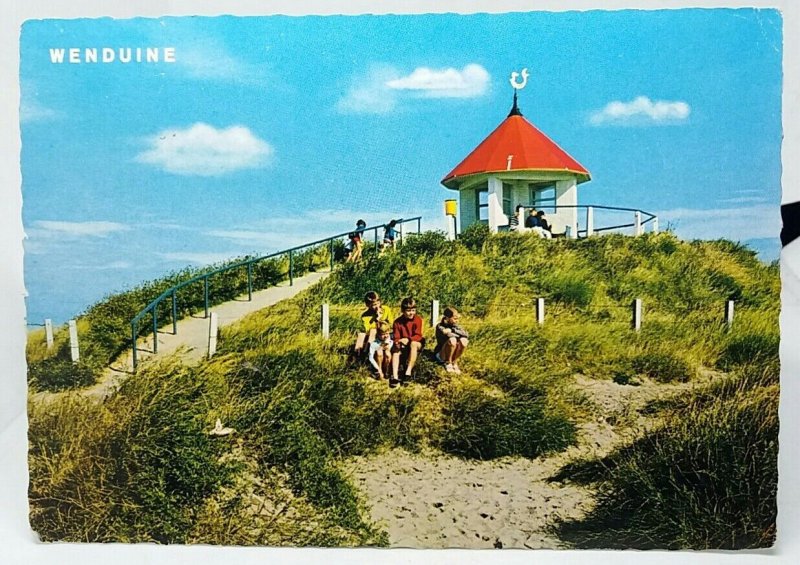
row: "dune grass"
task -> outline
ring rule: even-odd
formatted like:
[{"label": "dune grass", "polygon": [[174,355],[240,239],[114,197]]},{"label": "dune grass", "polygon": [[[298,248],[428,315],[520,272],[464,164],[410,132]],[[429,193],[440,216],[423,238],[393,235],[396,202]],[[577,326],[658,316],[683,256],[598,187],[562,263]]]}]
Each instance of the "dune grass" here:
[{"label": "dune grass", "polygon": [[[769,436],[778,383],[765,385],[741,364],[747,360],[763,367],[775,363],[778,339],[779,280],[776,266],[761,264],[750,250],[729,242],[681,242],[671,234],[546,241],[514,233],[491,236],[476,227],[455,243],[434,232],[408,238],[400,250],[343,265],[311,290],[223,329],[217,357],[190,369],[169,363],[149,364],[105,405],[64,404],[31,407],[31,523],[48,539],[273,544],[384,545],[388,539],[368,520],[363,500],[340,467],[340,458],[388,448],[433,449],[465,458],[534,457],[562,450],[576,441],[578,423],[596,416],[573,383],[576,374],[623,383],[692,381],[701,369],[714,366],[740,375],[739,385],[674,403],[652,404],[651,411],[666,414],[669,425],[644,437],[626,452],[635,463],[606,465],[619,471],[612,479],[595,471],[590,481],[604,481],[602,492],[623,493],[599,502],[597,524],[611,524],[630,545],[647,548],[650,539],[662,547],[726,547],[727,540],[709,535],[713,523],[746,524],[731,543],[764,544],[770,539],[770,487],[776,479]],[[414,384],[393,390],[370,378],[365,367],[348,361],[364,293],[376,289],[392,306],[410,294],[421,304],[430,343],[433,336],[424,307],[432,299],[458,307],[472,342],[461,364],[464,375],[447,374],[426,354],[420,359]],[[713,486],[699,499],[685,486],[671,493],[670,464],[687,452],[686,469],[702,469],[703,445],[713,454],[729,455]],[[629,536],[618,523],[627,511],[670,497],[674,502],[661,510],[688,517],[669,534],[647,532],[644,524]],[[636,297],[644,300],[644,325],[639,333],[630,328],[630,302]],[[331,339],[320,338],[320,303],[331,303]],[[737,299],[737,319],[731,331],[721,323],[724,301]],[[213,439],[206,434],[217,417],[237,431],[230,437]],[[546,325],[536,324],[533,305],[539,295],[547,299]],[[626,487],[625,478],[664,474],[644,487]],[[687,508],[716,505],[726,513],[689,515]],[[753,495],[761,501],[757,509],[725,502]],[[744,468],[756,469],[747,476],[757,482],[738,487]],[[767,421],[754,436],[746,424]],[[586,525],[576,525],[587,539],[593,535]],[[716,417],[731,422],[712,429]],[[558,531],[567,539],[569,527]]]},{"label": "dune grass", "polygon": [[[161,293],[178,283],[207,272],[243,261],[245,256],[202,268],[187,268],[170,273],[159,279],[144,283],[126,291],[109,295],[76,317],[80,349],[80,363],[72,364],[68,334],[66,326],[54,328],[54,346],[47,350],[44,330],[29,332],[26,351],[29,373],[29,387],[38,390],[56,391],[87,386],[124,350],[130,347],[132,318]],[[247,269],[243,267],[215,275],[209,281],[209,305],[217,305],[247,293]],[[270,287],[288,278],[288,259],[281,257],[255,263],[252,270],[252,289],[258,290]],[[329,265],[328,246],[321,246],[294,254],[293,271],[296,277]],[[177,295],[177,318],[181,319],[202,310],[204,303],[204,285],[201,281],[181,289]],[[157,315],[161,325],[172,320],[171,301],[166,299],[159,305]],[[152,332],[151,317],[147,315],[139,325],[139,335]]]}]

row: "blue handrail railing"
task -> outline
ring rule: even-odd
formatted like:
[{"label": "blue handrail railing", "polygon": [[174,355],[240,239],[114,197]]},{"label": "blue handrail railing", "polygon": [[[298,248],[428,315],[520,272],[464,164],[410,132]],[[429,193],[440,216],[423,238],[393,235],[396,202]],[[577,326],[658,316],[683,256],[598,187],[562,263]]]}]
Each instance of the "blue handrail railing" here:
[{"label": "blue handrail railing", "polygon": [[[191,284],[202,281],[204,286],[203,294],[204,298],[204,318],[209,317],[209,279],[215,275],[241,268],[247,268],[247,287],[248,301],[252,300],[253,287],[252,282],[252,275],[253,265],[262,261],[288,255],[288,274],[289,284],[293,286],[294,278],[294,254],[302,250],[328,243],[330,256],[330,269],[334,268],[334,242],[348,236],[353,230],[288,249],[257,257],[248,259],[194,276],[171,287],[166,290],[153,300],[132,318],[131,323],[132,360],[133,370],[137,368],[137,344],[139,325],[140,321],[150,312],[152,317],[153,347],[153,353],[157,353],[158,349],[157,335],[158,331],[158,315],[157,308],[163,301],[169,298],[171,302],[171,313],[173,334],[177,334],[177,291]],[[399,225],[416,222],[416,230],[418,235],[421,231],[421,215],[413,218],[396,220]],[[385,224],[364,228],[363,233],[374,231],[375,249],[379,247],[378,229],[384,229]],[[403,231],[401,226],[400,237],[402,242]]]},{"label": "blue handrail railing", "polygon": [[[627,212],[640,213],[642,216],[642,220],[639,225],[643,226],[658,219],[656,215],[636,208],[616,207],[601,205],[565,205],[542,203],[540,207],[544,209],[553,208],[557,210],[566,208],[583,210],[596,209],[613,211],[618,212]],[[593,227],[593,232],[600,232],[626,228],[635,227],[636,222],[602,227]],[[576,237],[586,236],[588,232],[587,228],[577,230]],[[523,206],[527,210],[533,208],[533,206]]]}]

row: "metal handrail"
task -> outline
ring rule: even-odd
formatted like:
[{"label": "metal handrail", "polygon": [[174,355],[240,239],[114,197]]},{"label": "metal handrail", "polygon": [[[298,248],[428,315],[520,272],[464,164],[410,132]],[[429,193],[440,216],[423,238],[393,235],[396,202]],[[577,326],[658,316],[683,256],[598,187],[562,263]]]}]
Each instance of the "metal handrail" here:
[{"label": "metal handrail", "polygon": [[[157,353],[158,349],[157,335],[158,331],[158,319],[157,308],[159,304],[168,298],[172,300],[172,312],[173,334],[177,334],[177,291],[191,284],[202,281],[204,285],[204,319],[209,316],[209,279],[214,275],[245,267],[247,268],[247,279],[248,301],[252,301],[252,268],[254,264],[265,260],[287,255],[289,262],[288,275],[290,287],[293,283],[293,256],[295,252],[328,243],[330,251],[330,266],[332,271],[334,264],[334,241],[345,237],[357,230],[351,230],[339,234],[284,250],[245,260],[197,275],[174,285],[163,292],[148,304],[131,319],[132,363],[134,371],[137,365],[137,344],[139,323],[148,313],[152,313],[153,343],[153,353]],[[417,234],[421,234],[421,215],[412,218],[395,220],[401,226],[406,223],[417,222]],[[375,235],[375,248],[378,249],[378,229],[385,229],[385,224],[363,228],[362,233],[374,231]],[[400,238],[402,243],[403,232],[401,227]]]},{"label": "metal handrail", "polygon": [[[580,205],[557,205],[559,204],[549,205],[544,203],[539,206],[542,208],[553,208],[557,210],[565,208],[588,209],[590,208],[595,209],[608,210],[622,212],[637,212],[645,216],[642,220],[639,225],[642,226],[657,219],[657,215],[651,213],[646,211],[634,208],[584,204]],[[629,223],[611,226],[596,228],[593,227],[593,232],[599,232],[608,231],[625,228],[635,227],[637,223]],[[586,235],[588,231],[585,227],[584,229],[578,229],[576,235]],[[522,206],[525,210],[535,208],[534,206]]]}]

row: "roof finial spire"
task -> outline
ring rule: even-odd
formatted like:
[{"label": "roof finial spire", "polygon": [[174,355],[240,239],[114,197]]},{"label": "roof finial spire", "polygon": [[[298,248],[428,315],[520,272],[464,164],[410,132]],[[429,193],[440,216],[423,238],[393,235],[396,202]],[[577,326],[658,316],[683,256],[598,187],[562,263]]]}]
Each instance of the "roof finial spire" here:
[{"label": "roof finial spire", "polygon": [[[521,112],[519,109],[517,101],[517,91],[520,90],[526,86],[528,77],[528,73],[527,68],[523,68],[521,72],[519,73],[515,71],[511,73],[510,82],[514,90],[513,103],[509,116],[517,115],[522,116]],[[517,82],[518,76],[522,76],[522,82]]]},{"label": "roof finial spire", "polygon": [[515,89],[513,97],[513,105],[508,115],[509,117],[515,115],[522,116],[522,114],[520,110],[519,109],[517,101],[517,92]]}]

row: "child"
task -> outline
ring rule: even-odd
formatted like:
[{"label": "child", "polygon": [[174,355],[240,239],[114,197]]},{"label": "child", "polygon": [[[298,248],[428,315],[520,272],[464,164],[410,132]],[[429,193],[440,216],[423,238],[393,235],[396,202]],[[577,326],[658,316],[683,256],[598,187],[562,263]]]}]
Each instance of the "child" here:
[{"label": "child", "polygon": [[392,356],[391,350],[393,345],[393,341],[390,333],[391,327],[389,323],[385,321],[381,321],[378,325],[376,339],[370,342],[369,356],[370,362],[375,369],[380,380],[384,379],[389,372],[391,366]]},{"label": "child", "polygon": [[398,377],[401,356],[406,357],[406,367],[402,382],[405,384],[411,380],[413,371],[419,352],[423,349],[425,340],[422,333],[423,321],[421,317],[416,314],[416,302],[412,297],[403,298],[401,305],[402,315],[395,320],[393,325],[394,343],[392,361],[392,376],[389,380],[389,386],[394,388],[401,382]]},{"label": "child", "polygon": [[356,230],[348,234],[350,250],[350,254],[347,260],[349,262],[353,262],[357,261],[361,258],[363,246],[363,234],[366,227],[366,223],[363,219],[359,219],[356,224]]},{"label": "child", "polygon": [[383,251],[390,247],[394,249],[396,244],[395,241],[397,234],[397,232],[395,228],[397,224],[397,220],[392,220],[384,227],[383,246],[382,244]]},{"label": "child", "polygon": [[364,332],[358,332],[355,348],[356,355],[360,355],[364,348],[365,344],[371,344],[376,338],[379,323],[383,321],[390,323],[395,319],[392,310],[389,306],[383,305],[378,294],[374,291],[370,291],[365,294],[364,299],[366,310],[360,315],[364,328]]},{"label": "child", "polygon": [[468,344],[468,333],[458,323],[460,316],[457,310],[451,307],[446,307],[443,312],[443,318],[436,327],[436,337],[437,343],[435,352],[437,361],[445,365],[446,371],[458,374],[462,373],[457,363]]}]

